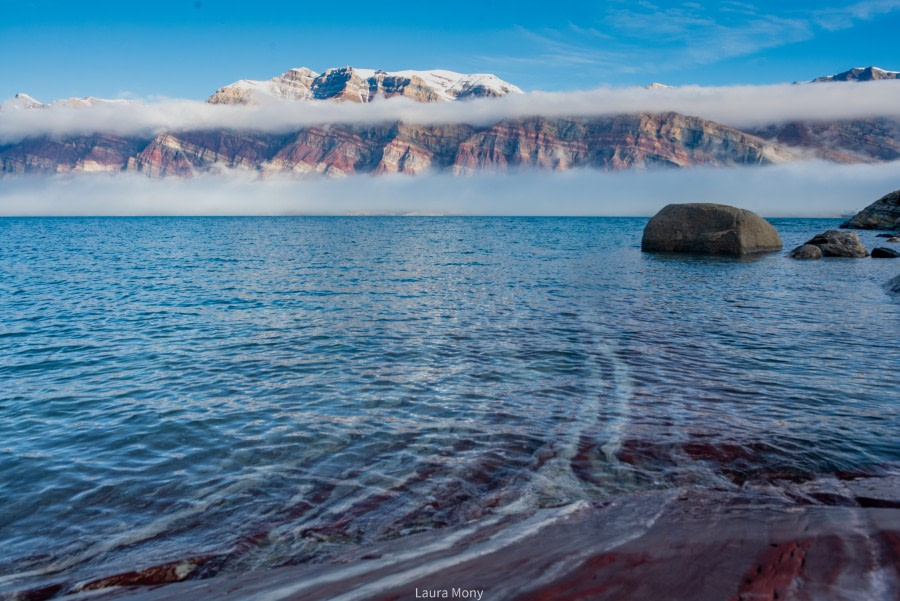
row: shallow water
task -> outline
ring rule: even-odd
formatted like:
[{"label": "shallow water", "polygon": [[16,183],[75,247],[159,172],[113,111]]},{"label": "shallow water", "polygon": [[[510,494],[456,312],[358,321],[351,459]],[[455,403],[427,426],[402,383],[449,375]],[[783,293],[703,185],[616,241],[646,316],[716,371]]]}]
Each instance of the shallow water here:
[{"label": "shallow water", "polygon": [[[804,479],[831,472],[894,472],[900,460],[900,388],[896,381],[900,341],[900,304],[882,286],[900,270],[900,262],[865,259],[797,262],[775,253],[741,259],[641,254],[642,218],[366,218],[92,218],[0,220],[0,591],[87,580],[187,557],[205,557],[200,575],[319,560],[348,547],[493,516],[610,497],[642,489],[687,486],[726,488],[779,479]],[[838,220],[773,220],[789,250]],[[885,244],[871,232],[860,233],[868,247]]]}]

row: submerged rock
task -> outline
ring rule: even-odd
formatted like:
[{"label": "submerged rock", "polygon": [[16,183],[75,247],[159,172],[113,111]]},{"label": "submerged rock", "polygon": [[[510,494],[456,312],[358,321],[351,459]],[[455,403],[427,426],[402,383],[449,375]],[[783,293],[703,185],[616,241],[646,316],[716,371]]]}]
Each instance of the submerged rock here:
[{"label": "submerged rock", "polygon": [[818,257],[810,256],[799,256],[813,251],[803,250],[806,246],[816,246],[821,252],[821,256],[828,257],[841,257],[860,258],[868,256],[868,252],[855,232],[842,232],[838,230],[829,230],[815,236],[803,245],[793,250],[790,255],[793,258],[807,259]]},{"label": "submerged rock", "polygon": [[804,260],[819,259],[823,256],[821,249],[817,246],[809,244],[805,244],[794,249],[789,255],[791,258]]},{"label": "submerged rock", "polygon": [[726,205],[707,203],[668,204],[650,220],[644,229],[641,248],[646,252],[674,252],[739,255],[779,250],[783,247],[780,236],[772,225],[751,211]]},{"label": "submerged rock", "polygon": [[887,282],[886,286],[889,292],[896,294],[900,294],[900,274]]},{"label": "submerged rock", "polygon": [[900,257],[900,252],[889,248],[882,247],[878,247],[873,249],[871,253],[871,258],[896,258]]},{"label": "submerged rock", "polygon": [[840,226],[841,228],[860,229],[882,229],[889,230],[900,229],[900,189],[886,195],[865,208]]},{"label": "submerged rock", "polygon": [[900,243],[900,237],[893,236],[889,238],[888,238],[887,242],[890,243]]},{"label": "submerged rock", "polygon": [[735,492],[688,487],[635,493],[604,504],[577,503],[558,508],[537,510],[528,516],[419,533],[342,552],[327,560],[159,585],[124,584],[98,593],[104,601],[167,601],[289,599],[293,601],[352,598],[362,601],[428,598],[582,601],[688,600],[692,601],[757,600],[895,600],[900,589],[900,522],[896,478],[859,478],[844,482],[829,478],[798,483],[784,482],[745,485]]}]

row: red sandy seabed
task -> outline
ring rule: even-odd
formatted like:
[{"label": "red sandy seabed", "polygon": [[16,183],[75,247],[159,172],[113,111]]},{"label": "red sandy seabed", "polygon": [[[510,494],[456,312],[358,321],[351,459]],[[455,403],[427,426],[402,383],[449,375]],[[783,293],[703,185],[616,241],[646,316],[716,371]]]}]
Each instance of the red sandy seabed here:
[{"label": "red sandy seabed", "polygon": [[[684,488],[627,495],[607,504],[580,504],[536,511],[524,517],[496,516],[458,527],[435,530],[352,551],[326,563],[295,566],[179,582],[204,563],[201,557],[80,584],[79,592],[59,598],[119,601],[171,601],[393,600],[436,598],[567,600],[651,601],[831,601],[895,601],[900,598],[900,477],[823,479],[802,484],[786,482],[765,486],[745,486],[738,492]],[[23,598],[54,597],[65,591],[27,592]]]}]

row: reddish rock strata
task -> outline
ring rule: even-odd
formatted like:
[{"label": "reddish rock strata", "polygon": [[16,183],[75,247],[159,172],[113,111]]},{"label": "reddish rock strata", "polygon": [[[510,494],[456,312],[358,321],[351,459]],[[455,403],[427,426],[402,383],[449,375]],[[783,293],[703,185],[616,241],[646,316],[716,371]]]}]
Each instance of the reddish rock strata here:
[{"label": "reddish rock strata", "polygon": [[[856,499],[867,498],[888,505],[895,502],[900,484],[893,478],[867,478],[842,481],[832,479],[780,486],[744,486],[739,493],[688,488],[633,494],[605,504],[541,510],[524,517],[491,518],[454,528],[431,531],[348,552],[332,561],[156,586],[177,572],[177,563],[135,573],[153,576],[145,581],[123,576],[98,581],[84,589],[114,584],[125,588],[90,591],[91,599],[200,601],[206,599],[291,601],[341,598],[380,600],[417,599],[426,591],[484,591],[482,599],[640,601],[663,599],[671,601],[815,601],[847,600],[888,601],[900,598],[900,508],[862,506]],[[807,495],[818,490],[840,491],[841,504],[820,503]]]},{"label": "reddish rock strata", "polygon": [[421,126],[401,123],[361,126],[337,125],[306,128],[282,135],[226,131],[162,133],[150,140],[124,139],[107,136],[87,136],[56,140],[48,138],[26,140],[0,148],[0,171],[48,173],[85,170],[135,171],[154,176],[187,176],[218,168],[242,168],[267,172],[315,172],[333,175],[400,173],[417,174],[431,169],[463,174],[481,171],[501,172],[513,168],[564,170],[580,166],[614,170],[655,166],[709,166],[758,165],[787,160],[791,156],[760,138],[714,122],[673,113],[655,115],[643,114],[585,119],[558,119],[536,118],[502,121],[488,126],[452,125]]}]

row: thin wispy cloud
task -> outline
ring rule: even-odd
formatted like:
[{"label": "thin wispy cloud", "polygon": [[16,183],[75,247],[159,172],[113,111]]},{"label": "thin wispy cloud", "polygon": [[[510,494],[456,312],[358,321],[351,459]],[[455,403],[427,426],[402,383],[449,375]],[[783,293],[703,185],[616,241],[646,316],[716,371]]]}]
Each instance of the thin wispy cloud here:
[{"label": "thin wispy cloud", "polygon": [[[615,32],[616,43],[594,51],[602,56],[629,55],[632,59],[625,65],[637,63],[642,70],[651,71],[716,62],[724,59],[753,54],[761,50],[785,45],[810,39],[814,35],[812,25],[807,19],[760,13],[748,6],[733,5],[711,10],[693,3],[688,3],[677,7],[662,9],[652,5],[643,8],[637,5],[611,10],[602,19],[603,29]],[[582,36],[569,42],[570,52],[578,52],[590,56],[591,43]]]},{"label": "thin wispy cloud", "polygon": [[305,127],[332,124],[378,124],[398,121],[419,125],[461,123],[473,125],[485,125],[508,119],[536,116],[585,118],[619,114],[676,112],[701,117],[736,127],[799,120],[877,117],[900,118],[900,80],[875,82],[796,85],[712,87],[690,86],[670,89],[608,88],[579,92],[537,92],[461,102],[417,103],[400,97],[366,104],[319,102],[275,101],[255,106],[213,105],[198,101],[176,100],[106,104],[80,108],[57,106],[48,109],[0,110],[0,143],[12,143],[27,137],[50,135],[62,136],[100,133],[127,136],[150,136],[163,132],[215,130],[219,129],[285,133]]},{"label": "thin wispy cloud", "polygon": [[256,173],[237,170],[185,179],[152,179],[129,173],[3,179],[0,188],[0,215],[317,215],[376,214],[569,215],[649,216],[671,202],[723,202],[747,208],[768,217],[836,217],[847,211],[861,208],[895,187],[900,164],[840,165],[814,161],[762,167],[611,172],[576,170],[560,173],[523,172],[506,175],[478,175],[464,179],[444,174],[417,176],[356,176],[335,180],[325,178],[301,179],[282,174],[261,179]]},{"label": "thin wispy cloud", "polygon": [[569,23],[567,28],[532,30],[517,28],[528,52],[522,55],[539,64],[579,64],[595,66],[621,73],[645,72],[654,73],[710,64],[733,58],[753,56],[763,51],[811,40],[821,32],[848,28],[900,9],[899,0],[872,0],[846,5],[799,10],[787,4],[781,11],[763,10],[750,3],[728,2],[713,5],[688,2],[666,7],[644,2],[628,3],[609,3],[593,22]]},{"label": "thin wispy cloud", "polygon": [[[541,48],[538,55],[520,58],[525,61],[533,64],[556,65],[582,65],[611,66],[620,64],[626,57],[625,53],[600,50],[568,41],[565,36],[560,36],[560,32],[549,30],[542,32],[532,31],[522,27],[515,27],[516,31],[527,41]],[[599,32],[583,29],[570,24],[570,29],[580,37],[587,36],[593,38],[599,37]],[[506,57],[506,60],[512,59],[516,61],[516,57]]]},{"label": "thin wispy cloud", "polygon": [[862,2],[841,7],[820,9],[814,13],[814,22],[824,29],[831,31],[850,28],[861,21],[867,21],[881,15],[887,14],[900,9],[900,0],[875,0]]}]

